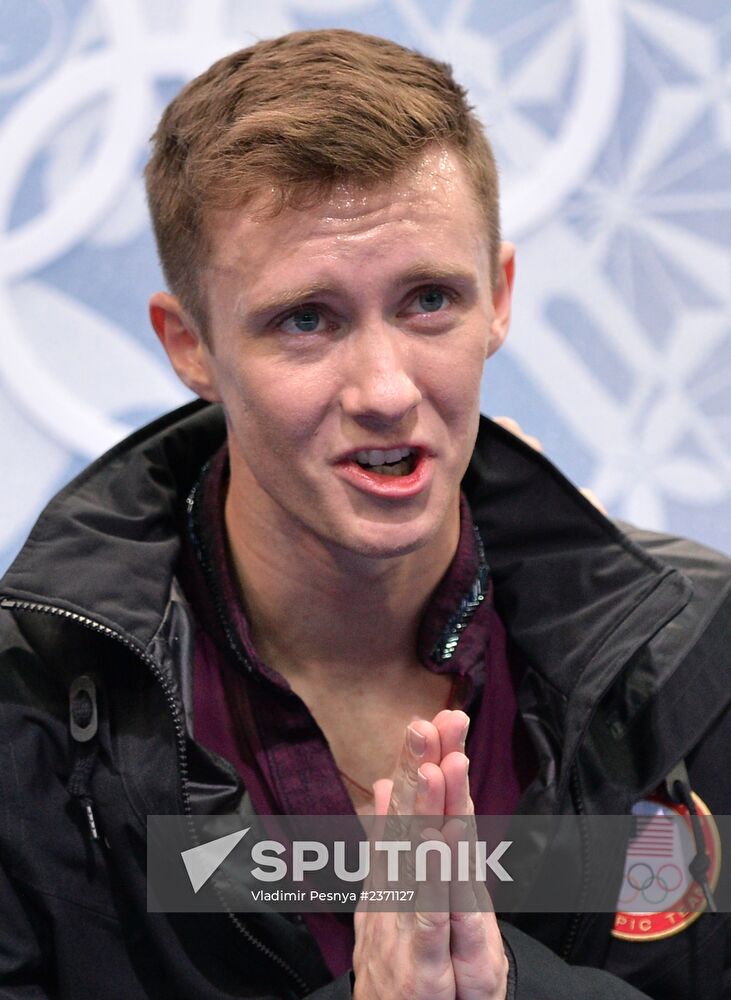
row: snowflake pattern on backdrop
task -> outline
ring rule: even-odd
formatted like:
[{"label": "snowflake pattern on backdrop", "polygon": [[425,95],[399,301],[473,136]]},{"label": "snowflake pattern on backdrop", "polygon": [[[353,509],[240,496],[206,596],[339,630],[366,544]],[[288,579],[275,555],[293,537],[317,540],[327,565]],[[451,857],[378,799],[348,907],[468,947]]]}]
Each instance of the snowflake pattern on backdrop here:
[{"label": "snowflake pattern on backdrop", "polygon": [[489,131],[501,168],[505,235],[518,243],[519,277],[511,339],[486,369],[482,407],[489,413],[510,413],[543,438],[547,451],[573,479],[596,489],[613,514],[653,527],[686,533],[731,550],[727,509],[731,488],[731,18],[726,0],[525,0],[490,5],[468,0],[273,0],[265,5],[224,0],[3,0],[0,54],[0,386],[0,461],[5,472],[0,490],[0,569],[9,562],[43,503],[75,472],[132,428],[187,399],[147,327],[146,298],[161,282],[146,213],[141,176],[149,136],[164,105],[187,79],[236,46],[301,27],[341,26],[388,36],[452,63]]}]

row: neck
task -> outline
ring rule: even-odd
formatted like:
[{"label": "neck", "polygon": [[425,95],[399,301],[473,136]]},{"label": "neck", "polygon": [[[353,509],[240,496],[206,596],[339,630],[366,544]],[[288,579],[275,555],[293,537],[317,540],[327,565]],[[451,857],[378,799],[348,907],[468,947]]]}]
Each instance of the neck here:
[{"label": "neck", "polygon": [[380,674],[392,682],[397,675],[413,670],[416,660],[417,630],[427,604],[453,558],[459,540],[459,505],[456,497],[452,515],[436,537],[414,552],[388,559],[363,558],[335,546],[327,546],[304,530],[287,534],[265,519],[252,519],[252,508],[231,486],[226,500],[225,519],[233,559],[255,645],[262,659],[291,681],[351,683],[357,687],[366,675],[372,685]]}]

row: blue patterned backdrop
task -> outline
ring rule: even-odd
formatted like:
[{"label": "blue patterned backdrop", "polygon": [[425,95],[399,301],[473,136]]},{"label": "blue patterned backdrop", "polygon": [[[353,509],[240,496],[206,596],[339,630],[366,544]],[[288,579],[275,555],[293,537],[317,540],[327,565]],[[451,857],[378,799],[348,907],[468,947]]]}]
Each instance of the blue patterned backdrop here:
[{"label": "blue patterned backdrop", "polygon": [[723,0],[266,0],[0,0],[0,468],[0,568],[8,563],[45,500],[88,461],[137,425],[186,399],[147,326],[146,300],[161,283],[140,180],[148,138],[164,104],[188,78],[233,48],[299,27],[342,26],[382,34],[452,62],[486,124],[500,162],[504,194],[504,231],[519,247],[515,318],[509,344],[487,367],[483,398],[485,412],[511,414],[543,439],[549,453],[577,483],[594,487],[613,514],[652,527],[671,529],[731,550],[731,278],[731,6]]}]

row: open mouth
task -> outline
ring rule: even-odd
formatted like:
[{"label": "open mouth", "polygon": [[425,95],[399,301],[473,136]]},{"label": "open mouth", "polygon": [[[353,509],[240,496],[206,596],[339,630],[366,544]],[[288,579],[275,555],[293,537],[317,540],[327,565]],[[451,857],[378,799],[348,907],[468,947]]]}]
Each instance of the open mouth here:
[{"label": "open mouth", "polygon": [[354,457],[355,462],[363,469],[380,475],[396,477],[409,475],[415,470],[418,456],[416,450],[412,448],[397,448],[386,451],[380,450],[363,450],[356,453]]}]

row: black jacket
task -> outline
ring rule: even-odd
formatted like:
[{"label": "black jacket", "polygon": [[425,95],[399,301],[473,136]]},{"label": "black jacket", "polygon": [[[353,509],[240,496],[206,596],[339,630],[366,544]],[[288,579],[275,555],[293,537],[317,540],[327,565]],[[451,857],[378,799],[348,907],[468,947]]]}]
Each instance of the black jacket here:
[{"label": "black jacket", "polygon": [[[191,740],[186,728],[192,657],[192,625],[175,580],[180,508],[204,461],[222,442],[225,429],[220,409],[195,403],[144,428],[93,464],[49,503],[0,589],[0,997],[121,998],[348,997],[350,977],[332,982],[304,925],[279,916],[169,915],[146,912],[145,821],[147,814],[235,812],[244,792],[232,767]],[[729,744],[731,574],[725,557],[690,543],[646,533],[627,536],[602,516],[541,456],[486,420],[464,486],[484,541],[499,612],[529,667],[520,694],[521,710],[536,747],[540,772],[520,803],[522,812],[626,813],[633,802],[656,788],[679,760],[686,760],[692,786],[715,813],[731,813],[731,771],[726,764]],[[681,934],[649,944],[612,940],[610,916],[526,916],[502,925],[511,964],[509,996],[520,999],[731,998],[731,947],[727,916],[705,914]],[[70,686],[83,673],[97,679],[98,718],[73,721],[96,731],[84,744],[73,737],[69,714]],[[90,816],[103,838],[90,839]]]}]

